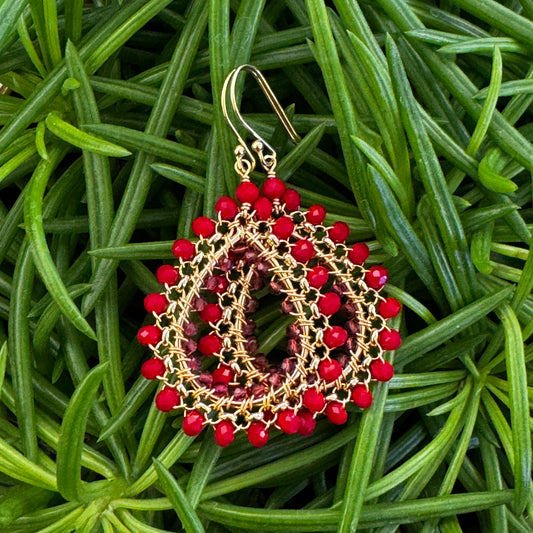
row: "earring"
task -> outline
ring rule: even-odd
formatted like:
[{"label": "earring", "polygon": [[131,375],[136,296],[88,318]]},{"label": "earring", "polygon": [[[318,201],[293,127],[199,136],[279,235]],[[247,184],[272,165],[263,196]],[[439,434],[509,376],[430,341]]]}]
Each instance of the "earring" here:
[{"label": "earring", "polygon": [[[400,334],[386,325],[386,319],[397,316],[402,305],[393,298],[384,298],[380,293],[389,276],[383,266],[363,267],[370,251],[364,242],[346,246],[350,228],[343,221],[324,226],[326,211],[320,204],[301,211],[299,194],[275,176],[276,152],[244,120],[237,107],[235,86],[238,75],[245,70],[254,76],[292,138],[299,140],[282,108],[261,73],[252,65],[242,65],[230,73],[225,82],[221,109],[240,142],[235,151],[235,170],[242,180],[236,190],[236,199],[221,196],[216,203],[216,220],[201,216],[193,221],[192,230],[198,237],[197,243],[179,238],[172,247],[178,265],[162,265],[155,274],[165,289],[160,293],[147,295],[144,302],[146,310],[154,316],[155,324],[141,327],[137,339],[154,353],[143,365],[141,371],[144,378],[161,380],[162,386],[154,401],[161,411],[183,410],[183,431],[190,436],[198,435],[207,424],[214,425],[216,443],[229,446],[238,430],[245,430],[251,444],[258,447],[265,445],[272,427],[289,434],[309,435],[314,431],[316,418],[323,413],[333,424],[344,424],[347,419],[346,403],[351,402],[361,408],[370,407],[372,400],[369,382],[390,380],[394,369],[383,357],[384,351],[397,349],[401,342]],[[259,306],[258,296],[264,299],[281,299],[280,311],[288,316],[287,341],[283,355],[269,359],[263,354],[255,336],[256,326],[252,316]],[[256,158],[229,118],[226,102],[228,90],[233,111],[242,126],[255,137],[252,147],[267,176],[260,190],[249,178],[256,165]]]}]

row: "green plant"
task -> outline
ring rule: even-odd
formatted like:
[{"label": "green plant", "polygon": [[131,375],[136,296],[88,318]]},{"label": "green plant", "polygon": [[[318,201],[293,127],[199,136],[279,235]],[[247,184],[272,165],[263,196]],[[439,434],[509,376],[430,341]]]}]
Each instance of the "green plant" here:
[{"label": "green plant", "polygon": [[[232,531],[423,531],[531,531],[531,401],[533,309],[533,259],[529,254],[531,224],[533,3],[529,0],[442,0],[434,3],[411,0],[334,0],[331,10],[323,0],[93,0],[4,0],[0,2],[0,81],[13,91],[0,96],[0,377],[2,408],[0,423],[0,524],[3,532],[81,532]],[[235,66],[249,61],[261,68],[285,105],[304,141],[290,146],[272,114],[255,104],[256,88],[244,90],[241,105],[256,128],[282,148],[279,175],[300,191],[305,206],[320,202],[328,209],[328,221],[345,220],[351,228],[351,239],[370,242],[373,262],[384,261],[392,275],[386,292],[404,303],[403,346],[394,354],[395,378],[376,387],[374,405],[362,414],[354,409],[345,429],[323,425],[308,439],[275,434],[266,448],[255,451],[242,437],[222,452],[207,433],[195,440],[183,435],[177,417],[161,414],[151,404],[156,385],[136,376],[145,354],[134,335],[143,320],[141,295],[160,290],[151,272],[165,259],[176,236],[190,236],[190,221],[201,213],[212,214],[215,198],[237,186],[232,159],[234,141],[218,104],[224,77]],[[272,346],[283,339],[285,326],[266,308],[255,318]]]}]

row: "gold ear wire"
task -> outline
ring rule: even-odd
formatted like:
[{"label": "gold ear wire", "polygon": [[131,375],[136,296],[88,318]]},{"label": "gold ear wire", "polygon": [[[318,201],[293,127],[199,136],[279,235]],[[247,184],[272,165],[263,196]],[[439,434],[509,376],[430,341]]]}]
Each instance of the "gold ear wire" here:
[{"label": "gold ear wire", "polygon": [[[224,116],[239,141],[239,145],[236,150],[236,156],[241,158],[241,162],[246,160],[246,176],[255,168],[255,158],[230,118],[227,110],[228,89],[229,87],[229,97],[233,111],[239,122],[256,140],[252,143],[252,147],[258,154],[262,164],[268,172],[274,169],[276,161],[276,155],[275,151],[270,144],[265,141],[244,119],[238,108],[236,96],[236,82],[239,75],[242,71],[251,73],[258,83],[273,109],[294,142],[298,143],[301,139],[294,129],[289,119],[280,104],[271,88],[262,74],[255,66],[248,64],[244,64],[232,70],[226,78],[222,89],[221,104]],[[265,146],[270,152],[270,154],[262,154]],[[249,160],[242,159],[244,155],[243,149],[248,156]],[[238,172],[242,174],[241,170],[236,167]]]}]

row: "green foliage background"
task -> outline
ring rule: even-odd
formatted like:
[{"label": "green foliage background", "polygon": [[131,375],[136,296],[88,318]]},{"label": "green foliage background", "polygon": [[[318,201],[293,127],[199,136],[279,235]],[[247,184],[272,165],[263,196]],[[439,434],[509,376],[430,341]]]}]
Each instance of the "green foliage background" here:
[{"label": "green foliage background", "polygon": [[[110,532],[374,531],[387,532],[532,531],[531,436],[533,297],[533,257],[529,256],[532,222],[531,198],[533,69],[533,2],[529,0],[365,0],[177,0],[3,0],[0,4],[0,81],[13,91],[0,97],[0,372],[2,411],[0,422],[0,530],[12,532]],[[241,98],[248,120],[280,149],[279,175],[300,191],[305,206],[320,202],[329,210],[327,221],[344,220],[351,226],[351,241],[368,241],[372,251],[370,264],[384,262],[392,276],[385,292],[403,302],[405,311],[398,323],[405,341],[394,355],[396,375],[391,382],[374,387],[375,404],[363,414],[354,408],[344,429],[322,423],[308,439],[276,434],[264,449],[252,449],[243,435],[221,452],[208,431],[194,440],[181,433],[179,417],[158,412],[151,404],[156,385],[137,376],[145,353],[134,337],[146,317],[141,313],[143,294],[160,290],[152,272],[170,256],[170,243],[178,236],[191,236],[190,221],[201,213],[212,214],[215,198],[236,188],[232,158],[235,141],[222,116],[218,96],[230,68],[248,61],[262,69],[304,140],[292,146],[254,84],[247,84]],[[267,308],[257,316],[262,338],[272,346],[283,342],[285,323]]]}]

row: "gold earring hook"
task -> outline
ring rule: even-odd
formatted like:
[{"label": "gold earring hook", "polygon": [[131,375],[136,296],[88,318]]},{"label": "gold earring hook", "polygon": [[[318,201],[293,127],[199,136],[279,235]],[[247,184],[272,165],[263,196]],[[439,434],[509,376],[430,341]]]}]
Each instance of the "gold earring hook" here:
[{"label": "gold earring hook", "polygon": [[[301,139],[294,129],[289,119],[280,104],[271,88],[262,74],[255,66],[248,64],[244,64],[232,70],[226,78],[222,91],[221,103],[224,116],[239,141],[239,145],[236,151],[237,157],[244,156],[243,149],[250,159],[245,165],[245,172],[246,176],[252,171],[255,166],[255,158],[248,147],[245,140],[241,136],[229,116],[227,108],[227,92],[229,86],[229,92],[230,100],[234,114],[245,129],[254,136],[256,141],[251,145],[258,154],[262,164],[267,171],[273,171],[276,163],[276,155],[275,151],[270,144],[265,141],[244,119],[238,108],[236,96],[236,82],[239,75],[243,70],[252,74],[260,86],[276,114],[295,143],[298,143]],[[270,150],[270,154],[263,155],[263,146]],[[237,167],[238,172],[242,174],[241,170]]]}]

